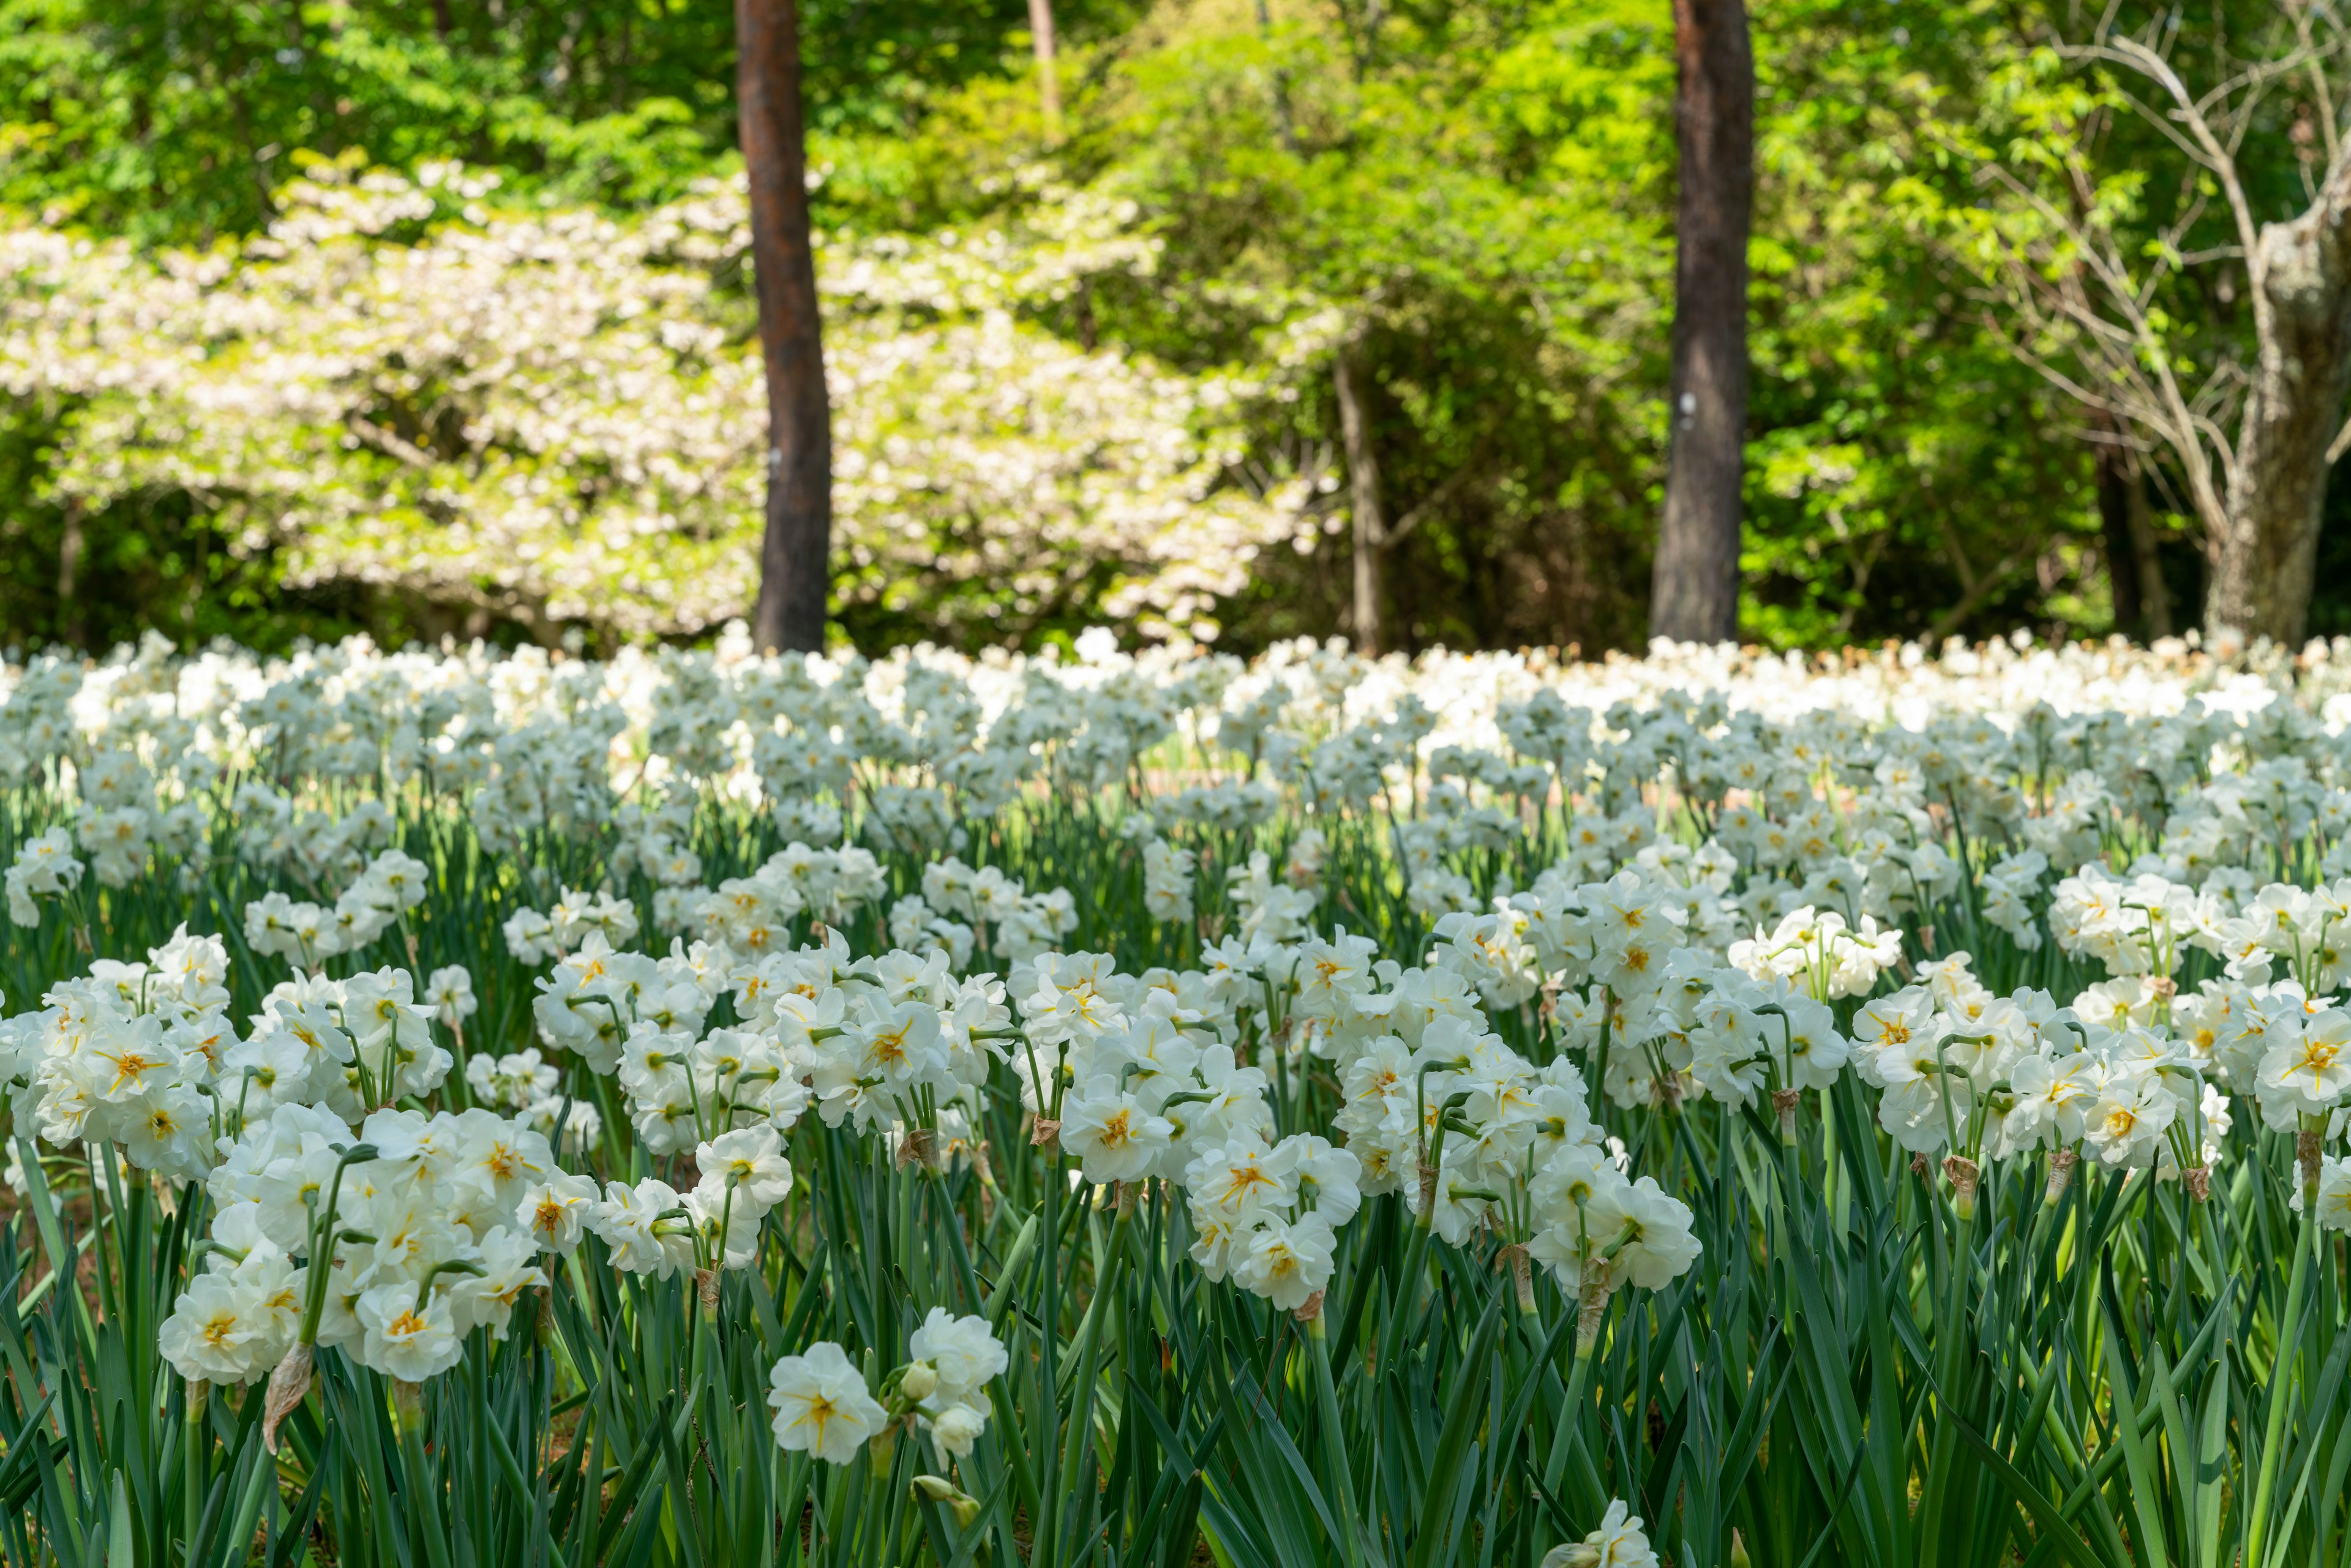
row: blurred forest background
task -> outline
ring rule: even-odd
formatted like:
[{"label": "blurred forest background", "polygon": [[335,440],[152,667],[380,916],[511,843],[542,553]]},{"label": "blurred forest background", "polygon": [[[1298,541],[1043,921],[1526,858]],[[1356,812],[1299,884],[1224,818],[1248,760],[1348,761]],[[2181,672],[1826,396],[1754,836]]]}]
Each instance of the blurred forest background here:
[{"label": "blurred forest background", "polygon": [[[1399,645],[1640,644],[1664,466],[1674,191],[1672,15],[1660,0],[1058,0],[1058,117],[1046,116],[1026,0],[807,0],[800,16],[818,227],[863,243],[1019,227],[1025,206],[1076,193],[1105,203],[1146,264],[1077,268],[1071,287],[1013,291],[1000,306],[1029,337],[1243,385],[1217,486],[1241,496],[1287,495],[1295,533],[1253,556],[1199,622],[1230,649],[1347,630],[1349,564],[1335,365],[1352,363],[1394,540],[1385,552],[1389,624]],[[2015,309],[2020,190],[2090,213],[2128,252],[2215,250],[2150,284],[2166,354],[2207,372],[2241,351],[2242,305],[2209,191],[2108,79],[2060,51],[2097,18],[2040,0],[1756,0],[1757,148],[1742,636],[1782,647],[2032,627],[2050,636],[2184,632],[2201,605],[2205,544],[2158,452],[2121,448],[2052,378],[2064,350]],[[281,218],[281,192],[308,167],[412,171],[444,159],[493,172],[507,206],[644,214],[738,171],[729,10],[676,0],[0,0],[0,203],[18,224],[175,255],[225,254]],[[146,469],[88,494],[60,486],[90,392],[0,373],[0,636],[101,647],[154,623],[190,645],[224,633],[265,647],[364,628],[384,640],[467,630],[509,640],[553,631],[477,594],[460,615],[384,572],[285,570],[295,536],[262,528],[222,488]],[[1080,582],[1048,593],[998,584],[982,566],[841,599],[840,628],[869,648],[912,636],[1030,645],[1069,636],[1113,602]],[[2262,217],[2301,209],[2313,174],[2312,110],[2283,87],[2250,123],[2240,158]],[[2331,486],[2311,631],[2351,632],[2351,485]],[[2187,56],[2275,18],[2277,9],[2217,0],[2168,24]],[[589,636],[705,634],[692,617],[615,627],[585,616]]]}]

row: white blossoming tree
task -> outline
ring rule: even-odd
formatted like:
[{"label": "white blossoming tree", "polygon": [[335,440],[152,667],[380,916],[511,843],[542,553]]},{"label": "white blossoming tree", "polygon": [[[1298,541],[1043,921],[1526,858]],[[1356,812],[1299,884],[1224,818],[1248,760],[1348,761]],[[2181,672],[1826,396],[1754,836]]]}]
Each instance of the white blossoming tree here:
[{"label": "white blossoming tree", "polygon": [[[761,375],[743,271],[747,217],[740,188],[715,183],[631,222],[583,211],[496,211],[489,179],[434,166],[412,179],[321,165],[280,194],[284,216],[243,249],[141,255],[39,225],[0,234],[0,389],[62,409],[55,497],[95,509],[138,492],[184,492],[239,528],[249,548],[279,542],[295,584],[354,579],[546,627],[584,621],[625,636],[691,632],[746,612],[755,593],[761,485]],[[879,241],[827,235],[820,260],[836,433],[836,601],[905,632],[1008,638],[1049,617],[1115,617],[1154,635],[1214,636],[1216,600],[1240,588],[1257,551],[1296,534],[1298,498],[1232,485],[1247,402],[1268,389],[1233,373],[1188,374],[1116,350],[1082,350],[1023,317],[1091,272],[1149,269],[1155,252],[1114,203],[1049,191],[1029,207],[1024,229]]]}]

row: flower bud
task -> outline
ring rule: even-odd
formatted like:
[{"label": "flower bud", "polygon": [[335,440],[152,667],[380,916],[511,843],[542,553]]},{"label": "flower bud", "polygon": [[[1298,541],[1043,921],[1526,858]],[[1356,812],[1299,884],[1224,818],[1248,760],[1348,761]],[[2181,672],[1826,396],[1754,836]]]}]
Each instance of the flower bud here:
[{"label": "flower bud", "polygon": [[901,1386],[907,1397],[917,1402],[926,1399],[937,1389],[939,1380],[935,1370],[928,1363],[918,1361],[908,1364],[902,1376]]},{"label": "flower bud", "polygon": [[947,1479],[935,1475],[922,1474],[915,1477],[910,1486],[910,1498],[918,1500],[925,1500],[948,1507],[955,1516],[958,1529],[967,1530],[978,1516],[980,1506],[977,1500],[962,1491]]},{"label": "flower bud", "polygon": [[982,1413],[963,1404],[949,1406],[936,1417],[932,1426],[932,1437],[941,1449],[958,1458],[967,1457],[985,1427],[985,1417]]}]

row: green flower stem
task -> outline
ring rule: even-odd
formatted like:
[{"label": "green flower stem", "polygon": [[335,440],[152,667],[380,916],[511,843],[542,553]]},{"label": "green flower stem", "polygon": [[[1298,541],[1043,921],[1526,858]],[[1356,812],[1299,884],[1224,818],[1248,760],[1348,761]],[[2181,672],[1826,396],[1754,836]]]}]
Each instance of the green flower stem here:
[{"label": "green flower stem", "polygon": [[2301,1231],[2297,1238],[2277,1345],[2268,1381],[2268,1406],[2258,1477],[2249,1520],[2248,1542],[2244,1562],[2248,1568],[2262,1568],[2262,1552],[2281,1458],[2283,1431],[2292,1389],[2297,1378],[2301,1307],[2311,1256],[2316,1246],[2314,1205],[2305,1204]]},{"label": "green flower stem", "polygon": [[1355,1500],[1352,1473],[1345,1445],[1345,1436],[1332,1369],[1324,1314],[1318,1311],[1306,1325],[1316,1385],[1327,1484],[1337,1495],[1344,1550],[1343,1562],[1351,1565],[1367,1563],[1362,1545],[1364,1534]]}]

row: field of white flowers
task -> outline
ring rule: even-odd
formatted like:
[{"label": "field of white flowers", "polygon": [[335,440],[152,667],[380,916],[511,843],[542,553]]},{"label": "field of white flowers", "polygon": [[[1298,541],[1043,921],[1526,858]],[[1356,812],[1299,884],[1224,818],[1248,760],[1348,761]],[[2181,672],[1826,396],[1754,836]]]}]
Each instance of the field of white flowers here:
[{"label": "field of white flowers", "polygon": [[2351,646],[2216,660],[2190,647],[1884,649],[1818,663],[1688,650],[1583,665],[1501,654],[1373,663],[1302,643],[1254,662],[1085,644],[1076,659],[759,660],[734,636],[707,654],[171,653],[160,642],[96,666],[37,657],[0,676],[0,957],[10,1203],[0,1234],[0,1556],[11,1564],[939,1564],[1505,1565],[2339,1563],[2349,1547],[2351,1010]]}]

